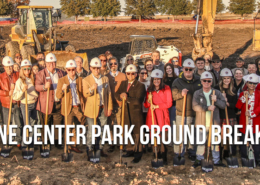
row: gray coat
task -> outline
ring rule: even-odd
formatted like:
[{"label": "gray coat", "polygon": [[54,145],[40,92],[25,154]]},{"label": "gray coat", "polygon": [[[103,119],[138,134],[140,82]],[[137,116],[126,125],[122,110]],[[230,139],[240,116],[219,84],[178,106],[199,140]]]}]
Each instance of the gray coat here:
[{"label": "gray coat", "polygon": [[[196,116],[195,125],[202,125],[206,126],[206,111],[208,111],[207,100],[206,102],[206,97],[204,96],[203,89],[196,90],[193,96],[192,106],[194,111],[196,112]],[[212,102],[211,97],[214,89],[215,91],[215,95],[217,96],[217,100],[214,104],[216,107],[213,114],[213,124],[216,125],[220,125],[220,118],[219,109],[225,109],[226,105],[226,103],[225,99],[220,91],[217,90],[212,88],[212,92],[210,96],[210,102]]]}]

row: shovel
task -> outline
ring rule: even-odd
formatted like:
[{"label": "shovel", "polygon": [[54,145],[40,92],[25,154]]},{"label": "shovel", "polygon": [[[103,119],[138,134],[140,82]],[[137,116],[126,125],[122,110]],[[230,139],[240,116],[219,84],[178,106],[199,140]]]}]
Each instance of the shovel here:
[{"label": "shovel", "polygon": [[[32,160],[34,156],[34,148],[32,147],[30,148],[28,144],[27,147],[23,149],[22,148],[22,153],[23,159]],[[27,95],[27,89],[25,92],[25,100],[26,104],[25,105],[26,121],[26,125],[30,125],[28,123],[28,110]],[[26,134],[27,140],[29,140],[29,132],[28,128]]]},{"label": "shovel", "polygon": [[[173,160],[173,165],[176,166],[185,165],[185,158],[181,156],[181,152],[182,154],[181,149],[183,144],[181,143],[179,146],[179,155],[176,155]],[[184,95],[183,105],[182,114],[182,120],[181,124],[182,128],[182,132],[183,134],[184,127],[185,110],[186,108],[186,95]]]},{"label": "shovel", "polygon": [[[254,151],[251,144],[250,145],[248,141],[247,144],[247,150],[248,158],[241,158],[242,162],[242,166],[245,167],[247,167],[251,169],[256,167],[254,155]],[[246,100],[246,113],[248,110],[248,93],[245,94]],[[248,124],[248,116],[246,116],[246,127]]]},{"label": "shovel", "polygon": [[[41,147],[40,146],[40,151],[41,157],[45,158],[49,158],[50,152],[50,145],[44,145],[44,142],[42,141],[43,143]],[[49,93],[50,89],[48,87],[47,92],[47,97],[46,108],[45,121],[45,125],[47,125],[48,115],[49,98]]]},{"label": "shovel", "polygon": [[[116,162],[115,165],[117,167],[125,167],[127,166],[127,162],[123,163],[122,159],[123,151],[123,145],[120,145],[120,154],[119,163]],[[124,119],[125,105],[125,99],[123,99],[122,104],[122,115],[121,122],[121,126],[123,130],[122,136],[123,138],[124,130]]]},{"label": "shovel", "polygon": [[[73,154],[70,152],[68,152],[67,147],[66,138],[67,122],[68,113],[67,112],[67,90],[65,90],[65,106],[64,104],[65,108],[65,126],[64,141],[64,153],[62,155],[62,161],[64,162],[68,162],[73,161]],[[47,116],[47,113],[46,114]]]},{"label": "shovel", "polygon": [[[96,146],[95,144],[94,147],[94,148],[92,152],[88,152],[89,160],[90,161],[94,163],[99,163],[100,161],[100,154],[101,154],[100,150],[96,149],[95,145]],[[94,125],[96,125],[96,120],[97,122],[96,115],[96,102],[97,98],[95,97],[97,97],[96,92],[96,88],[94,91],[94,100],[95,98],[94,105]],[[96,130],[95,131],[96,133]]]},{"label": "shovel", "polygon": [[7,140],[7,145],[6,145],[2,147],[0,155],[5,158],[8,157],[9,157],[10,153],[12,149],[12,147],[8,145],[9,131],[9,127],[11,119],[12,104],[13,96],[11,95],[10,101],[10,105],[8,118],[7,131],[7,138],[6,142]]},{"label": "shovel", "polygon": [[[239,166],[238,161],[236,157],[232,156],[232,146],[233,145],[229,144],[229,150],[230,154],[229,157],[226,158],[227,163],[229,168],[238,168]],[[226,121],[227,125],[231,125],[229,123],[229,120],[227,108],[226,106],[225,109]]]},{"label": "shovel", "polygon": [[[211,136],[212,132],[213,116],[213,111],[211,111],[211,115],[210,124],[208,138],[207,153],[207,157],[206,161],[204,158],[201,162],[202,171],[207,172],[211,172],[213,171],[213,167],[214,165],[212,160],[209,160],[209,156],[211,145]],[[213,90],[213,95],[215,95],[215,90]],[[214,105],[214,101],[212,99],[212,105]]]},{"label": "shovel", "polygon": [[[163,165],[163,161],[162,159],[158,159],[158,153],[157,144],[157,140],[155,136],[154,141],[154,145],[155,155],[155,159],[151,161],[151,163],[152,167],[156,169],[160,167],[163,167],[164,163]],[[152,102],[152,97],[150,100],[152,120],[152,125],[156,125],[154,123],[154,113],[152,107],[153,103]],[[150,95],[152,95],[151,93],[150,91]]]}]

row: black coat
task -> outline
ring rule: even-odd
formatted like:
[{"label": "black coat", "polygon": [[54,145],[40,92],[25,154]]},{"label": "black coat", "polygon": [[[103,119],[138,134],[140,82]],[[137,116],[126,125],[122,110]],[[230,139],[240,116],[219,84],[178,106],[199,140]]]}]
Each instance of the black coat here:
[{"label": "black coat", "polygon": [[82,77],[82,79],[89,75],[91,73],[87,73],[89,72],[87,71],[83,68],[83,73],[82,73],[79,75],[77,76]]},{"label": "black coat", "polygon": [[128,126],[129,129],[131,125],[135,125],[133,132],[135,134],[139,134],[140,132],[140,127],[144,124],[143,121],[143,113],[142,106],[146,93],[145,85],[140,82],[136,80],[134,81],[130,87],[129,91],[127,92],[128,80],[125,81],[122,81],[119,87],[119,88],[115,94],[115,98],[120,101],[122,101],[120,97],[121,92],[122,93],[127,93],[127,98],[126,100],[124,117],[125,115],[125,125],[129,125]]}]

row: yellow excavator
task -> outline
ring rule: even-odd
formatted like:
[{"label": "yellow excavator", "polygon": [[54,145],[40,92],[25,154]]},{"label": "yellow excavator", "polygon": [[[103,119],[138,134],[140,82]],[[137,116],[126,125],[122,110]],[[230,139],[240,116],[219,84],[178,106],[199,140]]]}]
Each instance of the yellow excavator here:
[{"label": "yellow excavator", "polygon": [[[192,52],[192,56],[193,60],[194,60],[199,57],[203,57],[205,54],[209,54],[212,58],[213,54],[213,51],[212,42],[214,30],[214,26],[216,14],[217,4],[217,0],[198,0],[197,9],[196,25],[195,32],[192,36],[194,41],[194,47]],[[202,22],[202,30],[199,34],[198,29],[201,9],[202,7],[202,16],[201,14]]]},{"label": "yellow excavator", "polygon": [[29,59],[32,63],[36,63],[36,53],[41,52],[47,53],[51,52],[55,54],[57,59],[57,67],[63,68],[68,60],[73,59],[77,56],[81,56],[83,59],[83,67],[88,70],[88,59],[86,53],[76,53],[76,50],[74,46],[69,44],[69,41],[62,41],[58,40],[58,37],[63,38],[63,33],[57,33],[53,26],[52,17],[52,6],[18,6],[17,8],[19,12],[19,19],[18,24],[12,27],[10,37],[11,41],[6,44],[6,54],[14,59],[16,53],[21,53],[24,60],[25,59]]}]

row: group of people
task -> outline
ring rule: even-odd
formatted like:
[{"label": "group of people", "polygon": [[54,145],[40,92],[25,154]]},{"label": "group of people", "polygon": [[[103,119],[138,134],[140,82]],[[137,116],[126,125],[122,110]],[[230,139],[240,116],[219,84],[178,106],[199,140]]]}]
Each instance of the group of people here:
[{"label": "group of people", "polygon": [[[260,124],[260,108],[258,98],[260,98],[260,91],[258,87],[260,71],[260,58],[256,59],[255,63],[249,63],[246,69],[242,58],[237,58],[235,69],[222,68],[222,60],[216,55],[212,56],[206,55],[202,58],[198,58],[194,61],[188,58],[180,65],[178,57],[174,57],[167,63],[160,62],[160,51],[152,52],[151,58],[147,58],[144,64],[144,68],[140,68],[135,62],[133,56],[129,55],[126,57],[125,66],[120,72],[118,59],[108,51],[92,59],[89,64],[89,71],[83,68],[83,59],[78,57],[68,61],[65,67],[65,71],[56,68],[56,57],[52,52],[44,56],[43,52],[37,54],[38,64],[34,65],[28,60],[23,60],[18,63],[20,70],[15,72],[12,58],[5,56],[2,63],[6,72],[0,74],[0,99],[2,107],[3,124],[7,124],[9,108],[13,109],[13,120],[18,127],[16,133],[16,140],[19,146],[24,147],[21,137],[21,131],[25,121],[25,91],[27,92],[28,114],[28,122],[32,127],[36,124],[44,124],[46,113],[48,117],[48,125],[63,125],[66,108],[67,112],[67,125],[80,124],[88,126],[87,139],[87,152],[90,153],[94,149],[91,141],[94,118],[101,127],[101,138],[103,134],[103,128],[107,124],[111,127],[111,139],[114,124],[120,125],[122,114],[122,101],[125,100],[124,123],[129,126],[134,125],[132,133],[134,140],[134,146],[129,142],[125,149],[124,157],[133,157],[132,163],[137,163],[141,160],[143,153],[154,151],[151,144],[143,145],[140,141],[140,127],[145,124],[150,128],[153,123],[159,126],[161,130],[164,125],[177,126],[176,138],[179,138],[179,128],[184,114],[184,124],[190,126],[204,125],[208,134],[211,117],[211,111],[213,111],[213,124],[222,126],[228,123],[233,127],[238,124],[244,126],[239,130],[242,134],[241,141],[245,136],[246,121],[248,117],[248,124],[254,127]],[[200,166],[205,152],[205,145],[190,144],[182,145],[180,154],[183,158],[186,152],[190,160],[194,162],[193,167]],[[225,167],[223,160],[230,155],[227,148],[221,144],[211,148],[214,165]],[[164,164],[167,165],[167,146],[162,143],[158,146],[158,158],[163,160]],[[100,138],[98,145],[102,157],[107,157],[107,153],[115,152],[117,145],[110,145],[107,151],[104,151]],[[260,166],[260,144],[253,145],[256,164]],[[246,144],[239,147],[242,159],[247,157]],[[58,144],[58,131],[55,129],[55,146],[62,150],[63,146]],[[79,153],[83,153],[76,145],[70,145],[69,150]],[[174,155],[179,155],[179,145],[173,143]],[[232,155],[236,155],[238,146],[232,145]],[[48,112],[46,112],[46,99],[49,91]],[[72,141],[76,141],[76,129],[69,131],[75,134]],[[198,138],[202,137],[202,131],[200,130]],[[36,66],[38,67],[38,71],[32,69]],[[13,101],[11,108],[10,106],[11,97]],[[68,100],[65,105],[65,95]],[[249,103],[246,109],[246,102]]]}]

